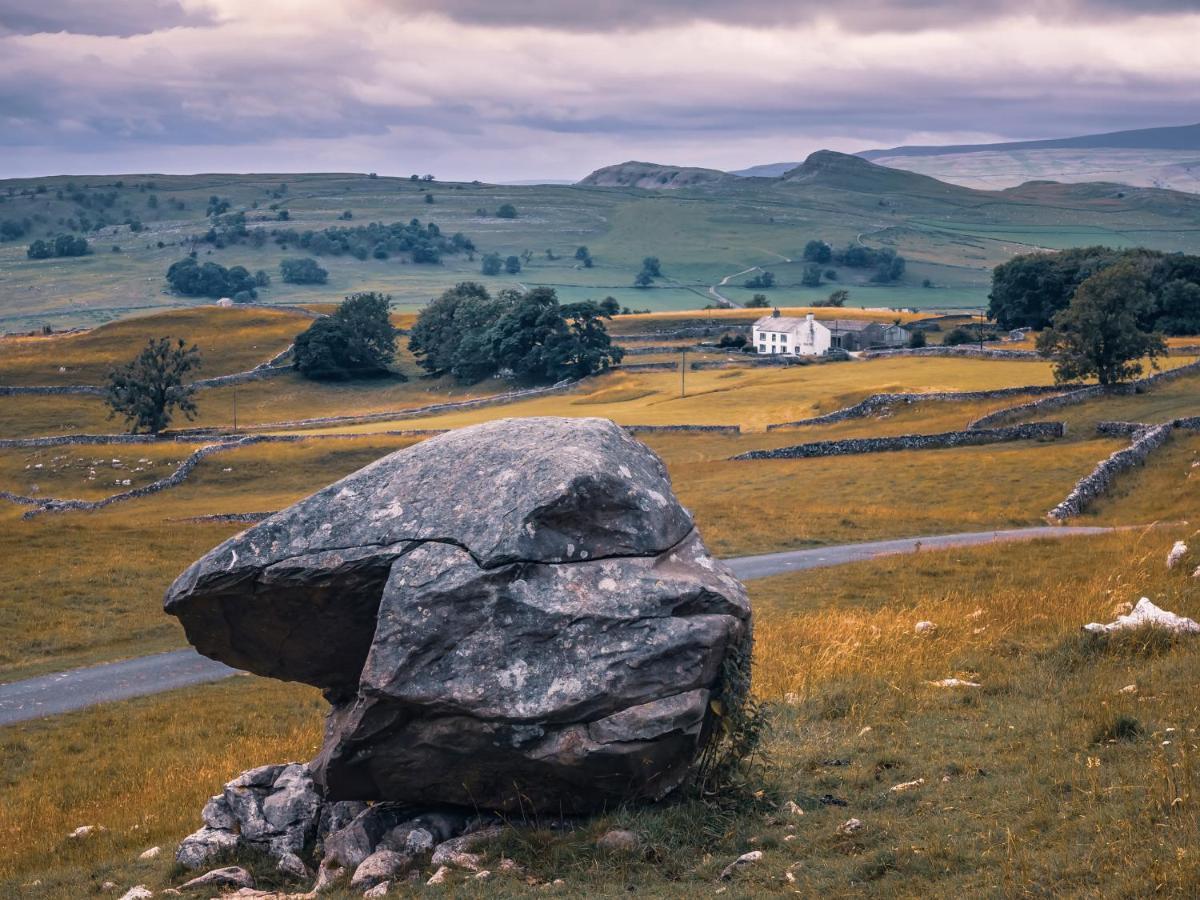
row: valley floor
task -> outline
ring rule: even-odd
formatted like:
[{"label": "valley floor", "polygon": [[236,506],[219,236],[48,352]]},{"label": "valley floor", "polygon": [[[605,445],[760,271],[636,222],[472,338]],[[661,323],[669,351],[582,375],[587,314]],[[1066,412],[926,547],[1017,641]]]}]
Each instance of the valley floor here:
[{"label": "valley floor", "polygon": [[[1194,779],[1198,647],[1148,634],[1113,641],[1084,640],[1079,625],[1113,618],[1113,607],[1145,596],[1183,615],[1200,616],[1196,553],[1172,571],[1163,562],[1175,539],[1200,544],[1189,521],[1200,499],[1200,433],[1180,429],[1144,465],[1126,473],[1074,524],[1151,526],[1061,541],[936,550],[751,581],[757,633],[755,688],[773,723],[764,752],[740,793],[612,814],[566,832],[533,822],[487,852],[514,858],[539,882],[565,879],[560,894],[675,896],[698,893],[911,896],[1044,894],[1189,896],[1200,890]],[[239,446],[207,457],[178,486],[92,511],[47,512],[0,500],[0,557],[9,573],[0,615],[0,678],[4,681],[185,646],[179,626],[161,612],[162,591],[188,563],[247,524],[204,517],[269,512],[426,435],[394,432],[449,428],[511,415],[606,416],[626,425],[737,425],[740,433],[678,432],[638,434],[661,455],[713,554],[726,557],[871,540],[1036,525],[1101,460],[1130,441],[1095,431],[1103,419],[1161,422],[1200,414],[1196,373],[1131,396],[1105,397],[1024,418],[1066,421],[1064,439],[805,459],[731,460],[739,453],[812,441],[958,430],[980,416],[1035,397],[918,402],[835,423],[769,431],[766,426],[832,412],[881,392],[976,390],[1047,385],[1053,380],[1045,362],[904,357],[777,369],[712,355],[729,367],[687,372],[683,397],[679,371],[613,371],[554,396],[413,416],[419,406],[498,394],[506,384],[471,390],[424,380],[327,388],[285,374],[238,386],[238,429],[290,439]],[[165,884],[175,878],[168,851],[196,822],[202,800],[239,770],[263,762],[311,757],[319,741],[323,700],[307,688],[246,677],[0,729],[0,896],[75,898],[98,893],[101,882]],[[201,423],[216,430],[177,442],[0,447],[0,490],[23,496],[98,499],[163,478],[200,445],[227,440],[234,391],[224,386],[200,392]],[[285,349],[300,314],[284,323],[262,315],[243,330],[206,319],[143,318],[81,337],[0,345],[0,383],[17,385],[94,384],[110,355],[168,327],[215,335],[205,376],[241,371]],[[116,431],[91,395],[0,395],[0,439]],[[594,837],[616,824],[644,835],[646,854],[617,861],[594,850]],[[287,419],[389,412],[395,419],[296,429],[276,424]],[[453,887],[462,896],[524,894],[528,885],[508,876]],[[762,849],[763,861],[723,883],[718,874],[736,855]],[[107,828],[88,842],[65,838],[84,823]],[[954,675],[980,688],[938,688],[927,683]],[[850,816],[865,823],[853,836],[835,832]],[[136,859],[151,844],[164,847],[158,860]],[[915,634],[920,619],[937,623],[933,633]],[[623,333],[651,325],[618,319]]]}]

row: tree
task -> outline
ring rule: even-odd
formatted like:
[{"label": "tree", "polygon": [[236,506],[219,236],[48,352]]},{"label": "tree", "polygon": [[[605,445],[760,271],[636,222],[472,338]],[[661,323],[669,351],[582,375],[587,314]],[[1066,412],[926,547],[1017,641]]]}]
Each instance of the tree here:
[{"label": "tree", "polygon": [[646,288],[652,286],[653,282],[653,276],[647,271],[643,270],[635,276],[634,282],[634,286],[640,288]]},{"label": "tree", "polygon": [[[303,376],[317,380],[344,379],[356,377],[374,377],[390,374],[389,365],[395,357],[395,329],[389,318],[389,296],[369,291],[348,296],[332,315],[318,319],[304,332],[296,337],[293,353],[295,367]],[[403,380],[404,375],[392,373]]]},{"label": "tree", "polygon": [[830,293],[826,301],[825,306],[843,308],[849,298],[849,291],[845,289],[836,289]]},{"label": "tree", "polygon": [[607,296],[597,304],[599,308],[606,318],[610,318],[620,313],[621,309],[619,302],[613,296]]},{"label": "tree", "polygon": [[661,266],[659,258],[652,256],[644,257],[642,271],[649,273],[652,278],[657,278],[662,277]]},{"label": "tree", "polygon": [[1200,330],[1200,284],[1183,279],[1174,279],[1164,285],[1159,293],[1156,306],[1158,314],[1156,324],[1164,333],[1174,335],[1197,334]]},{"label": "tree", "polygon": [[510,255],[505,260],[504,266],[506,273],[515,275],[521,271],[522,266],[521,259],[515,255]]},{"label": "tree", "polygon": [[280,268],[282,279],[285,283],[296,284],[323,284],[327,282],[328,271],[319,265],[315,259],[307,257],[303,258],[286,258],[281,261]]},{"label": "tree", "polygon": [[492,276],[499,275],[502,269],[503,264],[501,258],[498,253],[489,253],[482,256],[481,272],[485,275]]},{"label": "tree", "polygon": [[518,213],[516,207],[510,203],[504,203],[496,210],[496,217],[504,219],[514,219],[518,217]]},{"label": "tree", "polygon": [[826,242],[819,240],[809,240],[805,246],[803,253],[803,257],[806,261],[820,264],[824,264],[830,262],[832,258],[832,247]]},{"label": "tree", "polygon": [[590,252],[588,246],[579,246],[574,254],[574,258],[579,261],[582,261],[590,258]]},{"label": "tree", "polygon": [[912,330],[907,346],[911,349],[917,349],[925,347],[927,343],[927,337],[924,330]]},{"label": "tree", "polygon": [[202,365],[197,346],[188,347],[182,338],[173,344],[169,337],[150,340],[133,361],[110,372],[105,391],[105,401],[111,410],[109,419],[121,414],[131,426],[131,433],[158,434],[168,426],[176,409],[184,413],[190,421],[195,417],[197,409],[192,399],[195,389],[193,385],[183,383],[183,376]]},{"label": "tree", "polygon": [[219,264],[210,261],[202,264],[190,256],[171,264],[166,274],[166,280],[173,291],[186,296],[198,296],[214,298],[230,297],[245,292],[253,300],[257,295],[257,280],[243,266],[235,266],[227,269]]},{"label": "tree", "polygon": [[769,306],[768,299],[765,294],[757,293],[744,305],[748,308],[765,308]]},{"label": "tree", "polygon": [[808,287],[815,287],[821,285],[822,273],[822,268],[817,264],[811,263],[804,268],[801,279],[801,285]]},{"label": "tree", "polygon": [[1133,262],[1125,261],[1106,268],[1082,281],[1067,308],[1054,314],[1050,328],[1039,336],[1037,346],[1040,353],[1054,358],[1055,381],[1066,382],[1093,376],[1103,385],[1110,385],[1140,375],[1144,369],[1140,360],[1147,357],[1156,368],[1157,357],[1166,354],[1166,346],[1160,335],[1142,330],[1138,319],[1152,307],[1152,300],[1144,285],[1144,273]]}]

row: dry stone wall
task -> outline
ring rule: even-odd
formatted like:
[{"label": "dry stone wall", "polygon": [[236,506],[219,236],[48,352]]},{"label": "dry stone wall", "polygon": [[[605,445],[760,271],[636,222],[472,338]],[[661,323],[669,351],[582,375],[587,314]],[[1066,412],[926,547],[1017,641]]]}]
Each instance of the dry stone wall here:
[{"label": "dry stone wall", "polygon": [[1117,451],[1099,463],[1093,471],[1079,481],[1069,495],[1048,513],[1047,518],[1052,521],[1061,522],[1077,516],[1098,497],[1105,493],[1119,474],[1135,466],[1143,464],[1149,455],[1165,443],[1172,431],[1172,424],[1150,425],[1135,434],[1135,439],[1128,447]]},{"label": "dry stone wall", "polygon": [[1020,440],[1048,440],[1060,438],[1065,434],[1065,424],[1060,422],[1043,422],[993,429],[958,431],[929,434],[914,434],[867,438],[853,438],[812,442],[775,449],[749,451],[730,458],[736,460],[793,459],[882,452],[944,448],[979,445]]},{"label": "dry stone wall", "polygon": [[962,345],[953,347],[938,346],[919,348],[906,348],[886,350],[872,350],[863,352],[861,356],[865,359],[899,356],[934,357],[961,357],[987,359],[1020,360],[1034,360],[1042,358],[1036,351],[971,347]]},{"label": "dry stone wall", "polygon": [[1049,393],[1060,392],[1068,388],[1058,386],[1035,385],[979,391],[909,393],[884,393],[871,395],[858,403],[829,413],[805,419],[768,425],[768,431],[826,424],[873,415],[896,406],[928,401],[968,402],[995,399],[1034,393]]}]

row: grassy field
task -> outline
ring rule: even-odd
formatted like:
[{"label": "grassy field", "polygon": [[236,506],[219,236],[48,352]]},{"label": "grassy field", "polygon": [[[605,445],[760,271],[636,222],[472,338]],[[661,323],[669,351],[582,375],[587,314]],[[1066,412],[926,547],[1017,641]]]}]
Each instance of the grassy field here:
[{"label": "grassy field", "polygon": [[[289,252],[269,240],[264,246],[196,244],[201,260],[268,270],[276,279],[262,297],[269,304],[326,302],[357,290],[382,290],[411,310],[466,277],[483,280],[493,288],[548,285],[570,300],[611,296],[632,309],[699,309],[714,300],[708,288],[750,267],[768,268],[777,274],[779,302],[807,303],[845,286],[855,306],[963,308],[984,304],[992,265],[1030,249],[1106,242],[1121,246],[1134,242],[1166,250],[1194,250],[1200,245],[1195,198],[1170,192],[1130,189],[1123,198],[1048,185],[988,193],[935,183],[903,172],[835,165],[804,180],[732,179],[704,188],[667,192],[559,185],[525,186],[435,183],[354,174],[143,176],[11,180],[0,185],[0,218],[29,219],[34,229],[24,239],[0,245],[0,327],[15,331],[100,322],[138,312],[207,302],[167,294],[163,274],[211,225],[205,214],[210,195],[229,200],[230,210],[246,213],[248,227],[312,229],[345,224],[340,217],[349,210],[354,222],[434,221],[447,233],[462,231],[485,253],[530,254],[519,276],[481,277],[478,257],[447,256],[440,266],[414,265],[401,258],[386,260],[321,257],[330,277],[326,286],[282,285],[277,265]],[[894,248],[908,258],[908,273],[896,286],[871,285],[868,271],[842,269],[834,281],[813,289],[801,287],[799,258],[806,242],[817,237],[841,246],[853,241]],[[95,252],[87,257],[31,261],[24,256],[28,240],[64,230],[83,216],[110,224],[90,236]],[[646,254],[661,258],[665,277],[646,290],[630,286]],[[729,279],[726,295],[737,301],[750,298],[741,276]],[[573,257],[579,245],[589,246],[596,265],[584,269]],[[504,202],[517,206],[517,219],[497,219],[492,213]],[[79,190],[90,212],[73,200],[72,188]],[[144,229],[131,232],[128,221],[140,222]],[[281,210],[288,211],[288,223],[276,221]]]},{"label": "grassy field", "polygon": [[[773,723],[763,753],[743,788],[706,801],[687,799],[655,809],[618,810],[564,831],[531,824],[485,849],[489,869],[505,854],[540,883],[562,878],[557,896],[682,896],[719,891],[734,897],[798,893],[807,896],[923,897],[1045,895],[1189,897],[1199,890],[1195,695],[1200,651],[1193,642],[1145,634],[1106,640],[1081,635],[1080,623],[1111,618],[1114,606],[1144,595],[1179,613],[1200,617],[1200,594],[1185,570],[1167,571],[1161,562],[1172,541],[1191,531],[1166,530],[931,552],[751,582],[756,618],[755,688]],[[320,739],[321,700],[313,689],[248,677],[0,730],[0,892],[41,900],[71,900],[97,892],[101,881],[158,886],[177,880],[168,852],[180,837],[198,826],[202,801],[237,771],[266,760],[309,759]],[[594,849],[595,837],[612,827],[632,828],[645,841],[645,854],[615,860]],[[531,889],[517,876],[497,875],[485,885],[454,879],[455,896],[526,896]],[[739,853],[761,849],[763,860],[723,883],[718,875]],[[974,680],[981,688],[943,689],[927,683],[953,675]],[[107,828],[89,841],[69,841],[65,835],[83,823]],[[838,835],[837,827],[853,815],[864,824],[855,835]],[[139,852],[156,844],[166,851],[158,860],[138,861]],[[934,633],[913,634],[919,619],[937,623]]]},{"label": "grassy field", "polygon": [[9,337],[0,339],[0,385],[102,385],[111,367],[130,361],[148,340],[161,337],[181,338],[201,351],[202,367],[194,377],[202,378],[247,371],[288,348],[294,337],[312,322],[308,317],[294,312],[257,307],[241,308],[219,308],[210,306],[122,320],[86,332],[45,337]]}]

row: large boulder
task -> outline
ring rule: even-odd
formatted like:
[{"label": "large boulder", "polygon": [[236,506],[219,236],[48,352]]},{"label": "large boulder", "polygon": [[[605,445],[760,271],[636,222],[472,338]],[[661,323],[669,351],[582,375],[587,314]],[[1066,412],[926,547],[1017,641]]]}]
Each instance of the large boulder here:
[{"label": "large boulder", "polygon": [[251,672],[320,686],[333,704],[323,748],[311,767],[330,800],[390,800],[423,805],[448,804],[507,811],[587,812],[629,799],[661,797],[682,783],[711,732],[714,694],[725,692],[726,659],[749,649],[750,612],[744,589],[722,564],[708,555],[658,456],[607,419],[506,419],[441,435],[388,456],[301,501],[214,549],[180,576],[167,594],[166,609],[179,617],[200,652]]}]

